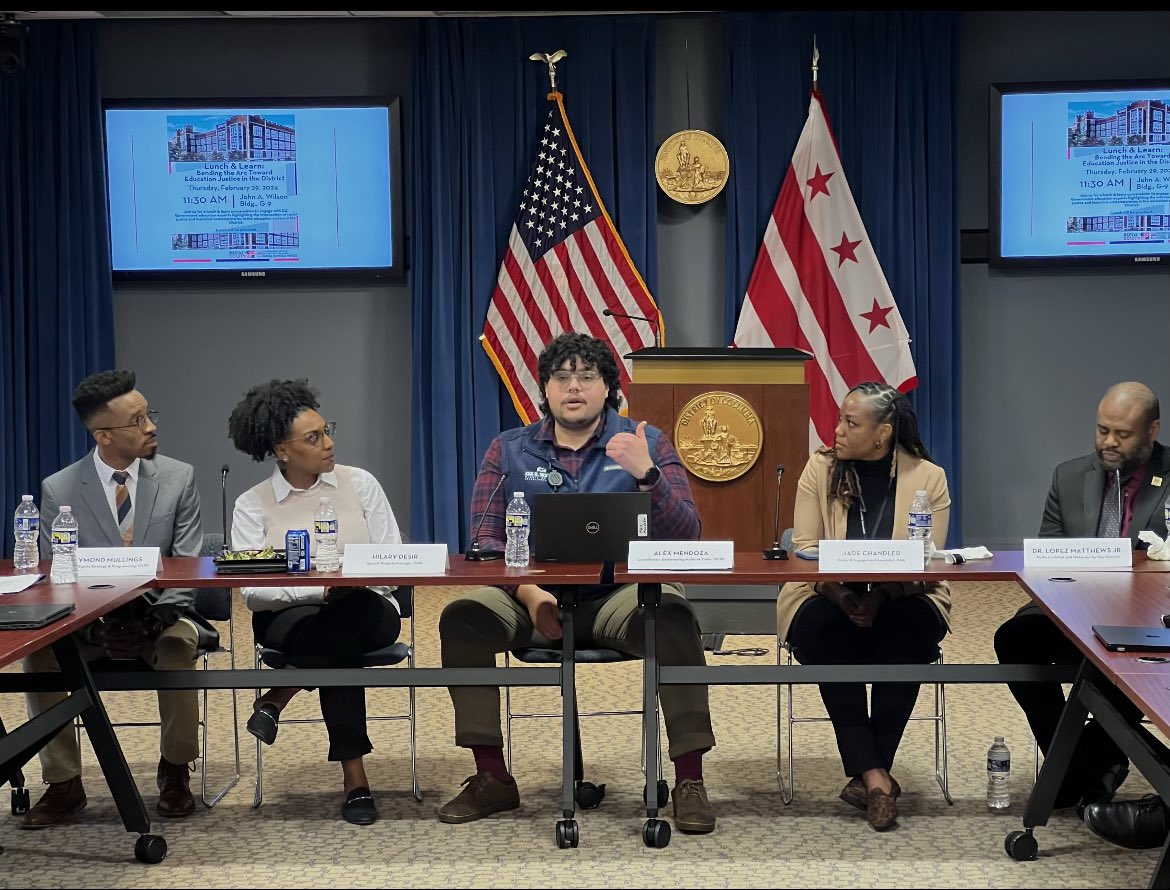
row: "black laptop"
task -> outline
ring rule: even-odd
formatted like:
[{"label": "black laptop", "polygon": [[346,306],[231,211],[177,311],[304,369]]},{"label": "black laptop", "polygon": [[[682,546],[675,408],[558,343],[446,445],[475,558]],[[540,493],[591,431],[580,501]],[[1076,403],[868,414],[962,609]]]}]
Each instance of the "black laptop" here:
[{"label": "black laptop", "polygon": [[1170,651],[1170,629],[1159,626],[1146,627],[1130,626],[1093,625],[1092,629],[1097,638],[1111,651]]},{"label": "black laptop", "polygon": [[650,540],[651,496],[649,492],[622,492],[618,493],[558,493],[538,494],[533,499],[531,522],[534,560],[538,562],[619,562],[627,560],[630,540]]},{"label": "black laptop", "polygon": [[75,603],[38,603],[36,604],[16,604],[0,605],[0,630],[36,629],[49,624],[75,611]]}]

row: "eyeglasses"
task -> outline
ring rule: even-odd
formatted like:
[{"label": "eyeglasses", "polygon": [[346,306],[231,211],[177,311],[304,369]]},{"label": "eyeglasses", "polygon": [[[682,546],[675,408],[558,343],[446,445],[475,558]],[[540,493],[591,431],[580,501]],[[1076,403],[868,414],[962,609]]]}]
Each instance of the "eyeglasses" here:
[{"label": "eyeglasses", "polygon": [[133,419],[131,423],[112,427],[98,428],[94,431],[110,431],[120,429],[137,428],[142,431],[146,431],[148,424],[157,426],[159,415],[158,411],[153,409]]},{"label": "eyeglasses", "polygon": [[575,376],[581,387],[586,388],[593,386],[601,380],[601,375],[595,371],[588,371],[572,372],[565,370],[560,370],[552,373],[550,379],[556,382],[560,387],[567,387]]},{"label": "eyeglasses", "polygon": [[325,424],[323,429],[310,432],[299,438],[312,447],[320,447],[323,443],[325,437],[333,438],[337,425],[335,421],[330,421]]}]

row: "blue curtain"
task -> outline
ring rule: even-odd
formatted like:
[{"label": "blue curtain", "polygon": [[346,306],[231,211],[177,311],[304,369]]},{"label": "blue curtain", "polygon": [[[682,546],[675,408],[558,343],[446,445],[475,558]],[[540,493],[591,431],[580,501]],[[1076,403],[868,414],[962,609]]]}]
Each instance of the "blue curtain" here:
[{"label": "blue curtain", "polygon": [[[724,340],[730,343],[764,231],[808,111],[813,38],[820,49],[819,83],[850,187],[910,335],[919,384],[912,394],[925,441],[936,462],[945,468],[953,497],[960,489],[960,319],[956,141],[957,15],[949,13],[879,12],[727,14],[724,24],[728,148],[731,155],[728,210]],[[949,538],[962,541],[958,510],[952,510]]]},{"label": "blue curtain", "polygon": [[[73,387],[88,373],[114,365],[112,285],[108,243],[96,31],[93,23],[35,23],[29,28],[24,71],[0,76],[0,462],[0,509],[7,518],[23,493],[39,498],[40,480],[83,455],[90,443],[69,402]],[[12,523],[9,517],[3,521],[3,553],[12,554]],[[54,517],[42,517],[46,528]]]},{"label": "blue curtain", "polygon": [[414,540],[443,542],[460,551],[469,544],[468,507],[476,473],[492,437],[520,423],[508,396],[478,340],[544,118],[549,84],[547,65],[527,60],[531,53],[567,49],[569,57],[557,65],[557,85],[588,167],[634,262],[654,294],[656,287],[656,195],[652,169],[656,27],[651,16],[421,21],[415,45],[411,175],[412,407],[412,493],[411,532]]}]

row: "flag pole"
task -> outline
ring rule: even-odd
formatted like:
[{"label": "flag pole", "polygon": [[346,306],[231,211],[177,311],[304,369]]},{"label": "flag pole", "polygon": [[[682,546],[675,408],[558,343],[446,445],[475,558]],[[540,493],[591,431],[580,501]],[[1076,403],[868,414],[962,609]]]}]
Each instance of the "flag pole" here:
[{"label": "flag pole", "polygon": [[814,33],[813,43],[812,68],[812,88],[814,92],[817,90],[818,76],[819,51],[816,40],[816,36]]}]

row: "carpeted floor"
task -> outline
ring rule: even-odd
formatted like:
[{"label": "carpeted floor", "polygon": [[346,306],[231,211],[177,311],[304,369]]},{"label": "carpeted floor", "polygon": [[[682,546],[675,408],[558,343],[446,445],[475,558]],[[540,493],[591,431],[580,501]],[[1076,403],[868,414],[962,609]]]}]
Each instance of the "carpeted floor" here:
[{"label": "carpeted floor", "polygon": [[[845,781],[828,723],[798,726],[795,801],[784,806],[775,783],[776,692],[764,687],[713,687],[711,695],[718,747],[705,758],[706,783],[719,814],[718,829],[710,836],[675,835],[666,850],[643,847],[638,721],[631,717],[585,719],[583,729],[587,776],[608,786],[601,808],[578,814],[582,842],[577,850],[558,850],[553,839],[559,809],[559,722],[527,719],[514,724],[515,772],[524,800],[520,811],[464,826],[441,825],[433,813],[473,770],[469,754],[454,747],[451,703],[444,689],[418,691],[419,770],[425,801],[411,797],[406,723],[378,723],[371,732],[377,750],[366,762],[382,814],[378,824],[363,829],[340,821],[340,770],[325,761],[326,741],[322,725],[283,726],[276,745],[266,751],[263,808],[252,809],[256,745],[243,729],[253,693],[240,693],[243,778],[218,806],[183,820],[156,820],[154,827],[170,844],[167,860],[153,867],[138,864],[87,742],[83,742],[88,807],[74,824],[39,832],[20,831],[15,816],[0,817],[0,887],[382,886],[617,887],[734,886],[1145,887],[1158,853],[1118,849],[1092,836],[1070,811],[1060,811],[1039,833],[1040,861],[1015,863],[1003,851],[1004,835],[1019,825],[1032,777],[1032,743],[1021,713],[1003,686],[952,686],[947,689],[951,805],[947,804],[933,778],[934,738],[930,723],[911,723],[894,770],[904,790],[899,829],[879,836],[858,812],[836,799]],[[992,631],[1026,599],[1013,583],[956,583],[953,635],[944,643],[948,662],[990,662]],[[641,663],[581,667],[579,681],[582,709],[638,706]],[[1012,805],[1008,813],[990,814],[985,806],[985,753],[995,734],[1005,735],[1013,756]],[[118,733],[149,808],[156,801],[157,728],[125,728]],[[437,615],[458,588],[427,588],[418,590],[418,664],[438,665]],[[212,693],[210,780],[222,782],[230,771],[230,693]],[[153,693],[107,694],[106,703],[116,721],[156,717]],[[554,710],[559,702],[552,690],[518,690],[513,708]],[[405,691],[383,690],[369,693],[371,715],[404,709]],[[251,634],[247,611],[236,603],[238,664],[250,664]],[[0,699],[0,715],[10,727],[26,718],[21,697]],[[796,708],[804,714],[824,713],[815,688],[797,688]],[[727,646],[764,646],[775,659],[774,637],[730,637]],[[318,716],[316,695],[303,694],[287,715]],[[1137,796],[1150,790],[1140,777],[1130,777],[1120,796]],[[35,803],[42,790],[36,761],[26,771]],[[708,655],[719,663],[751,662],[749,657]],[[924,714],[934,695],[925,687],[919,703]]]}]

